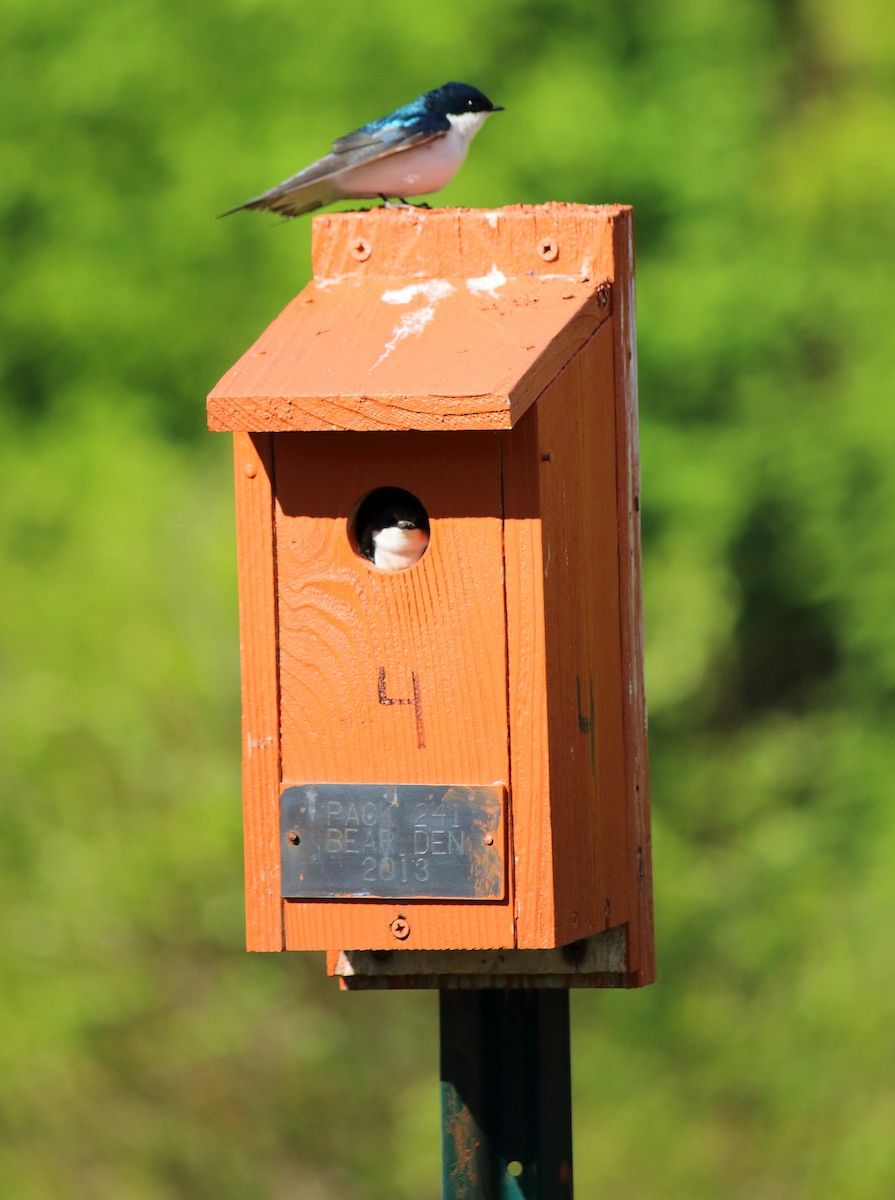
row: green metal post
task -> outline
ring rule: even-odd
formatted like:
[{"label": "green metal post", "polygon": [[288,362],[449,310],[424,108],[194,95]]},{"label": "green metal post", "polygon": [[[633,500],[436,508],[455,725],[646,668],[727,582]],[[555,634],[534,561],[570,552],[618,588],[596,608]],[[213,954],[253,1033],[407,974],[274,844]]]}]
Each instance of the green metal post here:
[{"label": "green metal post", "polygon": [[440,992],[443,1200],[572,1200],[571,1088],[568,991],[564,989],[446,990]]}]

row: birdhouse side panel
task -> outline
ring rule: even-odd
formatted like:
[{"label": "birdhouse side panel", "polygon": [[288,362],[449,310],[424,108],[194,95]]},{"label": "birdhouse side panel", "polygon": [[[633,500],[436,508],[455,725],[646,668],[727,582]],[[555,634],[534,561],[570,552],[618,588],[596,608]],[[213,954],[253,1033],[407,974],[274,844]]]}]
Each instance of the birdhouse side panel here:
[{"label": "birdhouse side panel", "polygon": [[558,943],[563,944],[629,920],[627,897],[631,860],[623,714],[624,677],[620,636],[616,446],[613,345],[610,329],[603,327],[569,364],[538,404],[551,802]]},{"label": "birdhouse side panel", "polygon": [[616,290],[618,298],[612,324],[615,375],[617,476],[618,480],[621,644],[626,673],[624,700],[627,790],[632,818],[633,851],[636,857],[635,889],[632,895],[632,914],[628,927],[628,962],[631,985],[643,986],[656,980],[654,927],[647,724],[647,711],[644,687],[644,641],[641,585],[640,488],[633,213],[628,209],[613,226],[613,256],[616,263]]},{"label": "birdhouse side panel", "polygon": [[274,543],[273,452],[270,434],[234,434],[234,449],[242,704],[242,753],[247,941],[249,951],[278,951],[283,949],[282,907],[280,897],[277,803],[279,791],[279,717]]}]

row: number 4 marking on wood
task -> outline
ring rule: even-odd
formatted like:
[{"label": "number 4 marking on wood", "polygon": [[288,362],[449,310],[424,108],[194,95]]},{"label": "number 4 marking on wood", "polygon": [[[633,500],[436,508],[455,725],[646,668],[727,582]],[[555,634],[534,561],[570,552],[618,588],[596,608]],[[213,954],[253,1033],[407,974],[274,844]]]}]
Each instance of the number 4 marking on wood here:
[{"label": "number 4 marking on wood", "polygon": [[425,742],[419,679],[416,672],[411,671],[412,691],[412,697],[402,698],[390,698],[387,693],[386,672],[385,666],[380,666],[378,680],[378,700],[381,705],[414,705],[418,749],[425,749]]},{"label": "number 4 marking on wood", "polygon": [[581,710],[582,701],[580,676],[576,676],[577,708],[579,733],[588,735],[589,741],[591,774],[595,775],[595,709],[593,685],[593,680],[589,676],[589,715],[583,714]]}]

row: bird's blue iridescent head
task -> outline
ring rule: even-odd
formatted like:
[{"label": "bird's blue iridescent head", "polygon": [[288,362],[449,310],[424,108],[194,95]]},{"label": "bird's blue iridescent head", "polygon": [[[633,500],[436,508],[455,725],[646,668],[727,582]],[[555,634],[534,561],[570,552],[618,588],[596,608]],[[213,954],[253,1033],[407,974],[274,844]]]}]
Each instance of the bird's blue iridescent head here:
[{"label": "bird's blue iridescent head", "polygon": [[449,82],[429,92],[424,97],[426,109],[430,112],[451,116],[482,112],[487,113],[503,111],[502,106],[495,105],[480,91],[473,86],[458,82]]}]

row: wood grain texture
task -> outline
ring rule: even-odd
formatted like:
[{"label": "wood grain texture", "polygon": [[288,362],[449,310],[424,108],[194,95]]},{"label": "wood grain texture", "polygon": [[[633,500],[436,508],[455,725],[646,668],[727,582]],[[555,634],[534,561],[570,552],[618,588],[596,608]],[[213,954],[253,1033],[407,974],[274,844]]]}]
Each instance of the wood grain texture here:
[{"label": "wood grain texture", "polygon": [[235,434],[234,449],[242,704],[243,778],[247,928],[247,947],[251,950],[282,950],[284,944],[279,881],[279,720],[273,504],[273,459],[270,435]]},{"label": "wood grain texture", "polygon": [[[486,277],[496,265],[506,276],[559,275],[597,282],[612,276],[614,250],[610,229],[631,208],[621,205],[597,206],[552,202],[541,205],[516,205],[494,210],[452,208],[403,210],[375,208],[367,212],[335,212],[315,217],[312,226],[312,259],[314,275],[319,278],[370,277],[396,274],[425,277],[460,275]],[[545,257],[540,244],[545,238],[555,242],[556,257]],[[357,240],[364,241],[370,255],[361,262],[356,257]],[[393,236],[396,229],[401,231],[400,239]]]},{"label": "wood grain texture", "polygon": [[613,222],[613,251],[618,308],[611,325],[615,369],[617,478],[618,482],[619,532],[620,625],[622,658],[626,666],[624,703],[626,790],[631,826],[629,834],[633,857],[634,901],[630,918],[628,954],[629,985],[638,987],[652,982],[656,976],[654,933],[646,704],[644,682],[640,531],[640,494],[633,213],[627,209]]},{"label": "wood grain texture", "polygon": [[608,316],[607,293],[576,281],[534,278],[496,282],[493,293],[470,292],[467,281],[440,279],[408,282],[407,277],[390,277],[330,289],[313,282],[281,313],[209,396],[209,427],[219,430],[325,431],[334,430],[475,430],[509,428],[572,354]]},{"label": "wood grain texture", "polygon": [[347,990],[379,989],[385,987],[443,988],[448,987],[619,987],[626,971],[626,929],[618,927],[576,942],[573,946],[538,950],[474,951],[397,951],[373,953],[366,951],[345,952],[328,957],[328,972],[336,976]]},{"label": "wood grain texture", "polygon": [[504,538],[508,664],[512,814],[515,852],[517,947],[549,947],[555,945],[554,863],[551,805],[544,598],[538,414],[536,408],[525,415],[513,431],[503,436]]},{"label": "wood grain texture", "polygon": [[[624,972],[594,971],[578,974],[570,974],[557,970],[516,974],[488,973],[487,964],[482,971],[467,973],[456,971],[426,975],[417,974],[337,977],[342,991],[441,990],[459,990],[502,989],[508,990],[545,989],[620,989],[635,986]],[[520,954],[531,953],[526,951],[515,951]]]},{"label": "wood grain texture", "polygon": [[601,331],[573,360],[537,406],[541,509],[551,812],[555,881],[555,936],[559,945],[628,920],[626,890],[628,857],[622,708],[623,672],[620,649],[613,348],[610,333]]},{"label": "wood grain texture", "polygon": [[[283,784],[372,782],[488,785],[508,782],[502,516],[498,438],[488,434],[454,434],[448,439],[413,433],[343,434],[276,435],[278,588]],[[392,948],[396,942],[388,927],[400,912],[411,924],[407,947],[513,946],[511,887],[505,900],[497,902],[288,901],[285,906],[287,948]],[[367,493],[379,486],[401,487],[415,494],[429,514],[430,546],[416,567],[398,572],[378,571],[354,551],[349,535],[351,515]],[[383,674],[388,697],[416,703],[384,704],[379,687]]]},{"label": "wood grain texture", "polygon": [[627,842],[619,602],[613,353],[612,338],[600,332],[572,360],[535,407],[505,439],[507,617],[510,673],[511,771],[517,879],[517,946],[562,945],[627,921]]},{"label": "wood grain texture", "polygon": [[[332,214],[314,219],[314,279],[219,382],[208,398],[209,427],[216,430],[311,431],[342,430],[493,430],[511,427],[574,353],[611,314],[611,230],[623,208],[549,205],[496,211],[375,209],[365,213]],[[351,253],[361,244],[370,255],[361,263]]]},{"label": "wood grain texture", "polygon": [[620,985],[637,986],[654,979],[654,960],[640,586],[636,385],[633,316],[631,224],[624,213],[613,226],[613,279],[618,298],[612,323],[600,329],[504,440],[505,544],[510,685],[511,769],[517,881],[517,946],[550,946],[622,924],[628,931],[628,965]]}]

